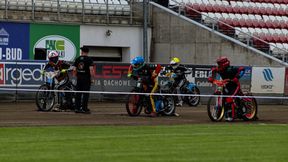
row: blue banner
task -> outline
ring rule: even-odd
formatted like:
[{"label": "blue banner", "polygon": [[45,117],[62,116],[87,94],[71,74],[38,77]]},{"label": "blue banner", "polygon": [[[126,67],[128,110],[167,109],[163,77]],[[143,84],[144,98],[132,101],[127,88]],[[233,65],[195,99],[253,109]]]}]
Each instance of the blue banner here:
[{"label": "blue banner", "polygon": [[29,30],[29,24],[27,23],[20,23],[4,22],[0,22],[0,60],[24,60],[29,59],[29,46],[30,38],[29,40],[30,35]]},{"label": "blue banner", "polygon": [[45,80],[45,79],[42,74],[41,76],[41,71],[44,67],[45,66],[45,62],[41,63],[42,62],[0,62],[0,87],[13,87],[17,86],[18,87],[39,87]]}]

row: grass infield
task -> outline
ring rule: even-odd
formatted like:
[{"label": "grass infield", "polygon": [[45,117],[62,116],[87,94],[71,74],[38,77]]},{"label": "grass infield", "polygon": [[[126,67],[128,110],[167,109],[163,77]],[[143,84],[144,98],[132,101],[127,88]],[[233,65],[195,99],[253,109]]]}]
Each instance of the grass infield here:
[{"label": "grass infield", "polygon": [[154,162],[170,162],[213,161],[254,161],[262,161],[288,162],[288,125],[265,125],[224,123],[226,124],[196,125],[150,126],[56,126],[34,127],[4,127],[0,128],[0,162],[7,162],[84,162],[139,162],[145,161]]}]

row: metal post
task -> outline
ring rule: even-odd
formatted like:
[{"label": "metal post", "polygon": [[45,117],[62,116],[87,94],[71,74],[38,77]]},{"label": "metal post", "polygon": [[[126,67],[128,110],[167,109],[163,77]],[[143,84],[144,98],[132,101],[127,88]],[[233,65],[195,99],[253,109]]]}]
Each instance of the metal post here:
[{"label": "metal post", "polygon": [[108,0],[104,1],[106,2],[106,24],[109,24],[109,11],[108,4]]},{"label": "metal post", "polygon": [[5,18],[8,19],[8,0],[5,0]]},{"label": "metal post", "polygon": [[35,5],[34,0],[32,0],[32,20],[36,19],[35,18]]},{"label": "metal post", "polygon": [[60,4],[59,0],[57,0],[57,13],[58,21],[60,21]]},{"label": "metal post", "polygon": [[133,6],[134,0],[130,0],[130,5],[129,3],[130,7],[130,26],[133,22],[131,21],[133,21],[132,17],[133,19],[132,15],[133,17]]},{"label": "metal post", "polygon": [[84,8],[85,6],[84,7],[84,3],[85,5],[84,0],[82,0],[82,22],[84,22],[84,18],[85,12]]},{"label": "metal post", "polygon": [[143,25],[143,56],[145,60],[145,62],[150,62],[150,61],[148,57],[148,44],[147,46],[148,42],[147,34],[148,22],[148,4],[149,0],[143,0],[143,22],[144,20]]}]

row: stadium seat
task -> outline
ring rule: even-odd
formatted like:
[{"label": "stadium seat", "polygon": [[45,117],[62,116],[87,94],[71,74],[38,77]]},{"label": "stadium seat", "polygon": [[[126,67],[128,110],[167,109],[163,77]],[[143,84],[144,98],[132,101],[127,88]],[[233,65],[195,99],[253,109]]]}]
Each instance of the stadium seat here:
[{"label": "stadium seat", "polygon": [[[18,10],[26,10],[26,0],[18,0],[17,7],[18,5]],[[4,0],[4,4],[5,6],[5,2]]]},{"label": "stadium seat", "polygon": [[[16,10],[17,8],[17,1],[8,1],[8,9],[11,10]],[[4,1],[4,3],[5,3],[5,2]]]},{"label": "stadium seat", "polygon": [[93,4],[89,3],[84,3],[84,13],[87,14],[92,14]]}]

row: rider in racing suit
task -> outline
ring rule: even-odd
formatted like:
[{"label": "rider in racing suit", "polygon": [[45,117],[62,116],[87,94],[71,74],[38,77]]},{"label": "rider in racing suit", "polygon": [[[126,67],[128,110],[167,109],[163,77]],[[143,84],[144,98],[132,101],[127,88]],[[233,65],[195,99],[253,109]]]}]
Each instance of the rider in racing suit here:
[{"label": "rider in racing suit", "polygon": [[[210,77],[209,76],[208,81],[212,83],[217,73],[221,76],[222,80],[226,80],[230,81],[226,84],[226,87],[227,91],[223,90],[223,95],[232,95],[234,94],[236,89],[240,84],[239,79],[243,76],[245,72],[245,68],[243,67],[238,67],[230,66],[230,62],[227,57],[223,57],[225,56],[218,58],[216,62],[217,62],[218,67],[216,67],[212,68],[212,73]],[[231,98],[226,98],[226,104],[225,108],[231,108],[231,104],[233,103],[233,99]],[[231,114],[227,113],[225,118],[227,119],[225,120],[230,120],[227,118],[229,118]],[[236,95],[242,95],[242,92],[240,88],[238,92]],[[238,99],[237,97],[236,101],[239,102]],[[232,110],[228,110],[228,112],[230,111]]]},{"label": "rider in racing suit", "polygon": [[176,87],[176,91],[178,95],[178,103],[176,103],[176,105],[181,106],[183,105],[183,101],[181,96],[178,94],[181,94],[181,90],[180,90],[183,85],[184,85],[186,77],[185,74],[188,70],[184,65],[180,64],[180,59],[176,57],[175,57],[170,61],[170,65],[167,68],[167,69],[172,71],[174,76],[173,75],[174,81],[175,81],[173,86]]},{"label": "rider in racing suit", "polygon": [[150,95],[150,100],[152,107],[151,117],[152,116],[156,116],[156,110],[154,101],[153,97],[153,93],[156,91],[158,86],[157,79],[156,79],[158,75],[161,70],[161,65],[159,64],[145,64],[144,59],[143,57],[139,56],[138,56],[131,60],[131,64],[128,70],[128,77],[132,77],[134,80],[138,80],[140,77],[143,84],[144,90],[146,92],[151,92]]},{"label": "rider in racing suit", "polygon": [[[67,70],[68,69],[69,69],[71,65],[68,63],[62,60],[59,60],[59,54],[55,51],[50,51],[48,55],[48,59],[49,59],[48,63],[45,65],[44,70],[45,71],[46,71],[52,68],[54,72],[55,71],[60,70],[58,76],[56,76],[57,81],[59,82],[59,86],[56,88],[59,90],[64,90],[67,85],[69,81]],[[69,102],[69,97],[70,93],[59,93],[64,95],[63,97],[64,101],[63,104],[65,101],[68,102]],[[62,106],[64,105],[60,105],[60,109]],[[70,103],[66,103],[68,104]]]}]

